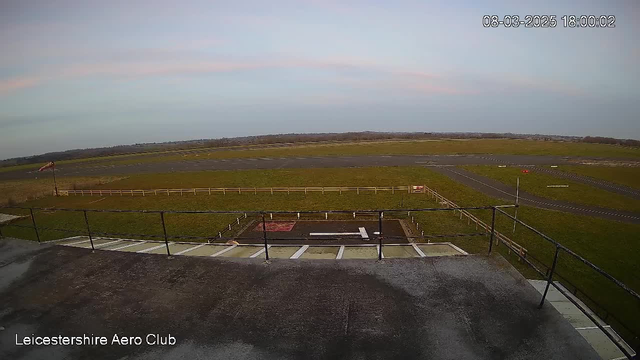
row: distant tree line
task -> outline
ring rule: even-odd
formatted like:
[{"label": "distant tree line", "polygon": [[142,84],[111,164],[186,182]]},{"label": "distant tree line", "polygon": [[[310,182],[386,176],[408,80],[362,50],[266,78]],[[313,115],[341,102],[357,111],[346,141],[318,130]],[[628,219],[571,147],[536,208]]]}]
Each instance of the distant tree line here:
[{"label": "distant tree line", "polygon": [[625,140],[602,137],[579,137],[552,135],[500,133],[477,133],[471,132],[459,133],[411,132],[349,132],[341,133],[280,134],[213,139],[205,139],[157,143],[146,143],[97,148],[67,150],[62,152],[54,152],[33,156],[9,159],[0,161],[0,167],[25,164],[44,163],[50,161],[72,160],[76,159],[119,155],[138,154],[150,152],[184,150],[203,148],[214,148],[252,146],[264,146],[291,143],[325,142],[363,141],[386,140],[398,139],[403,140],[440,139],[496,139],[500,138],[582,142],[593,143],[614,144],[624,146],[640,147],[640,141],[634,140]]},{"label": "distant tree line", "polygon": [[631,139],[618,139],[606,137],[595,137],[587,136],[580,141],[588,143],[594,143],[609,144],[626,146],[635,147],[640,147],[640,141]]}]

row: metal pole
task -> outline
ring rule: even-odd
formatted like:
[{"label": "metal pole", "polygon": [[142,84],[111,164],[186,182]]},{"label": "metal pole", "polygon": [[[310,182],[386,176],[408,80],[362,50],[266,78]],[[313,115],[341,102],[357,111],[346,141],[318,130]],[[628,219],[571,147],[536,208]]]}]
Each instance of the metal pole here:
[{"label": "metal pole", "polygon": [[265,254],[266,260],[269,260],[268,248],[268,244],[266,227],[266,223],[264,213],[262,213],[262,218],[263,232],[264,246],[265,250]]},{"label": "metal pole", "polygon": [[2,226],[0,223],[0,239],[5,237],[3,235],[2,233],[2,229],[1,231],[2,228]]},{"label": "metal pole", "polygon": [[[518,219],[517,218],[518,207],[519,201],[519,183],[520,185],[519,177],[517,177],[516,195],[515,204],[516,205],[514,214],[514,218]],[[515,220],[514,219],[513,229],[513,233],[515,233],[517,221]]]},{"label": "metal pole", "polygon": [[55,196],[59,196],[58,191],[56,179],[55,174],[55,162],[51,162],[53,163],[53,176],[54,182]]},{"label": "metal pole", "polygon": [[556,245],[556,249],[553,262],[549,274],[544,292],[539,305],[538,308],[541,309],[544,303],[549,287],[551,284],[554,271],[556,266],[560,248]]},{"label": "metal pole", "polygon": [[491,254],[492,250],[493,243],[495,230],[495,221],[496,209],[494,206],[492,209],[492,221],[490,239],[489,249],[488,253]]},{"label": "metal pole", "polygon": [[164,216],[164,212],[160,212],[163,231],[165,242],[167,253],[168,256],[171,256],[169,248],[167,233],[165,223]]},{"label": "metal pole", "polygon": [[379,236],[378,234],[379,243],[378,260],[382,260],[382,246],[383,248],[382,241],[382,212],[380,211],[378,215],[379,215]]},{"label": "metal pole", "polygon": [[95,250],[94,244],[92,238],[91,232],[88,220],[88,218],[86,210],[83,210],[85,222],[87,228],[89,239],[91,244],[92,250]]},{"label": "metal pole", "polygon": [[37,240],[39,243],[41,242],[38,230],[36,225],[35,216],[34,218],[33,208],[29,208],[32,220],[33,226],[34,229],[36,234]]}]

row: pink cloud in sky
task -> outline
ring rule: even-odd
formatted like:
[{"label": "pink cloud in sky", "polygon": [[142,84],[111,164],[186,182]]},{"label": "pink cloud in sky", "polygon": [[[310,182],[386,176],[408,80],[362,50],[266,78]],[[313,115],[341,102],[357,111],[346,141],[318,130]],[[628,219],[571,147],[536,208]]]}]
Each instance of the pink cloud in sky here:
[{"label": "pink cloud in sky", "polygon": [[4,80],[0,80],[0,94],[5,94],[16,90],[33,87],[38,85],[41,81],[40,79],[33,77],[18,77]]},{"label": "pink cloud in sky", "polygon": [[[480,93],[469,80],[474,77],[451,74],[440,74],[380,65],[366,59],[333,58],[321,59],[290,59],[239,61],[166,61],[111,62],[88,64],[80,64],[42,72],[38,75],[29,75],[0,80],[0,94],[3,94],[40,85],[49,81],[75,78],[103,76],[129,78],[156,76],[178,76],[211,73],[218,73],[264,69],[312,69],[335,70],[353,69],[368,71],[367,77],[350,77],[337,72],[333,80],[348,85],[359,88],[367,88],[375,90],[388,89],[402,90],[418,94],[463,95]],[[498,88],[526,89],[573,95],[579,95],[583,92],[575,87],[544,79],[534,79],[519,75],[507,75],[497,82]]]}]

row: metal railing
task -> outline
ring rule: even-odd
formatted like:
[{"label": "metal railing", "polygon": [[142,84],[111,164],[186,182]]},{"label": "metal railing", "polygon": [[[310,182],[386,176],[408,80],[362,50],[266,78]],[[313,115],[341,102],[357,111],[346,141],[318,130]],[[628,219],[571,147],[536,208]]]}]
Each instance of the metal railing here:
[{"label": "metal railing", "polygon": [[[543,233],[497,207],[494,212],[494,225],[495,223],[495,212],[505,216],[523,226],[554,246],[554,254],[551,266],[544,272],[537,266],[533,264],[530,260],[518,253],[515,254],[530,266],[541,276],[547,281],[538,307],[542,308],[550,286],[554,287],[587,316],[622,352],[629,359],[634,359],[636,354],[632,353],[609,331],[605,327],[584,305],[574,299],[567,291],[564,286],[559,286],[553,279],[554,275],[558,278],[561,284],[564,282],[574,288],[574,294],[579,298],[578,292],[585,296],[590,302],[599,306],[593,299],[580,290],[574,285],[558,274],[556,269],[559,257],[561,253],[566,253],[572,258],[579,261],[624,291],[637,301],[638,305],[638,309],[640,309],[640,295],[628,286],[580,255]],[[607,312],[608,316],[616,321],[617,328],[623,330],[625,333],[624,339],[631,342],[630,346],[637,351],[640,344],[640,337],[629,326],[609,312]],[[543,264],[540,260],[534,259],[539,264]]]},{"label": "metal railing", "polygon": [[[32,225],[8,224],[0,224],[0,237],[4,236],[1,229],[14,226],[33,229],[37,240],[41,243],[40,230],[49,230],[80,234],[89,237],[92,249],[96,248],[93,241],[93,236],[122,236],[156,238],[163,239],[168,256],[171,256],[169,239],[227,240],[248,238],[212,236],[208,237],[196,236],[168,235],[165,221],[165,214],[235,214],[237,223],[243,216],[256,216],[262,224],[262,239],[250,238],[263,241],[265,257],[269,261],[269,241],[284,240],[302,240],[306,238],[290,238],[282,239],[269,237],[266,225],[268,217],[270,222],[274,215],[289,215],[299,218],[301,214],[322,216],[326,219],[332,214],[347,216],[366,215],[378,221],[378,234],[371,237],[378,242],[378,259],[382,260],[384,241],[398,238],[407,239],[407,236],[390,236],[383,233],[383,225],[384,213],[391,213],[434,212],[459,212],[473,220],[489,233],[488,254],[492,253],[494,244],[502,243],[543,278],[547,281],[539,306],[543,306],[549,287],[553,286],[562,293],[605,333],[628,358],[632,359],[633,355],[582,305],[571,297],[564,288],[553,282],[553,276],[558,276],[556,270],[559,254],[563,252],[583,263],[639,301],[640,296],[632,289],[583,257],[527,224],[505,212],[503,208],[516,208],[516,205],[465,207],[394,209],[349,210],[276,211],[226,211],[204,210],[181,211],[159,210],[121,210],[99,209],[77,209],[55,208],[55,211],[82,212],[87,231],[44,227],[38,226],[33,210],[46,211],[52,209],[31,207],[5,206],[0,208],[29,210]],[[162,227],[162,235],[107,232],[96,232],[91,229],[88,213],[128,213],[157,214]],[[527,228],[555,246],[555,251],[551,267],[543,271],[543,263],[495,229],[496,221],[496,213],[503,215]],[[491,210],[492,216],[490,226],[471,214],[469,210]],[[631,336],[628,340],[632,340],[632,346],[636,345],[638,337],[631,329],[617,318],[611,315]],[[430,236],[410,236],[411,239],[425,239]],[[458,236],[473,236],[479,234],[454,234]],[[433,192],[439,200],[447,200]],[[456,205],[448,201],[447,205]],[[578,291],[574,285],[566,282],[573,287]]]}]

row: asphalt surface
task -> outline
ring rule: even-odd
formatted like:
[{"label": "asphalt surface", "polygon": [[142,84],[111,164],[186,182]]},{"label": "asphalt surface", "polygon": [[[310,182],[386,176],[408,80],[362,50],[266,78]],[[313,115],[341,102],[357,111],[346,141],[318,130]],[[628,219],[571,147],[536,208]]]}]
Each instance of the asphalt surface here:
[{"label": "asphalt surface", "polygon": [[[499,255],[404,259],[378,261],[360,260],[284,260],[268,263],[252,259],[220,260],[100,251],[59,246],[33,248],[35,243],[4,239],[0,244],[1,254],[21,252],[12,262],[0,268],[0,278],[8,279],[1,290],[0,335],[0,359],[365,359],[598,359],[597,354],[561,315],[549,304],[538,310],[539,293]],[[106,336],[109,345],[51,346],[16,346],[16,339],[32,336]],[[110,345],[114,335],[142,337],[141,345]],[[160,346],[146,344],[147,334],[157,334],[164,339],[175,338],[175,344]]]},{"label": "asphalt surface", "polygon": [[[581,215],[585,215],[624,222],[640,224],[640,214],[624,211],[581,205],[569,202],[549,199],[531,194],[525,191],[520,190],[519,199],[519,204],[545,209],[561,211]],[[500,198],[508,201],[514,204],[516,196],[516,189],[510,186],[484,176],[456,167],[432,167],[431,169],[449,177],[453,180],[461,183],[485,194],[494,197]]]},{"label": "asphalt surface", "polygon": [[[285,244],[344,245],[369,243],[378,244],[377,233],[379,226],[378,221],[357,220],[353,221],[349,220],[305,221],[289,221],[295,224],[290,231],[267,231],[268,242],[272,244]],[[408,243],[407,236],[399,220],[386,220],[382,221],[383,234],[387,237],[383,238],[383,243]],[[263,234],[261,224],[258,220],[250,225],[234,239],[240,243],[247,244],[263,243]],[[353,235],[309,235],[312,233],[353,233]],[[359,232],[360,226],[366,230],[367,237],[365,240]]]},{"label": "asphalt surface", "polygon": [[[87,176],[120,175],[143,173],[160,173],[184,171],[221,170],[298,168],[364,167],[369,166],[409,166],[432,165],[488,165],[495,164],[518,165],[552,165],[573,164],[588,160],[588,158],[553,156],[515,155],[377,155],[373,156],[337,156],[265,158],[212,159],[171,162],[152,162],[123,165],[101,165],[97,164],[89,166],[85,163],[65,164],[56,166],[56,176]],[[49,172],[40,174],[37,170],[20,170],[0,173],[0,180],[32,179],[36,177],[51,176]]]}]

